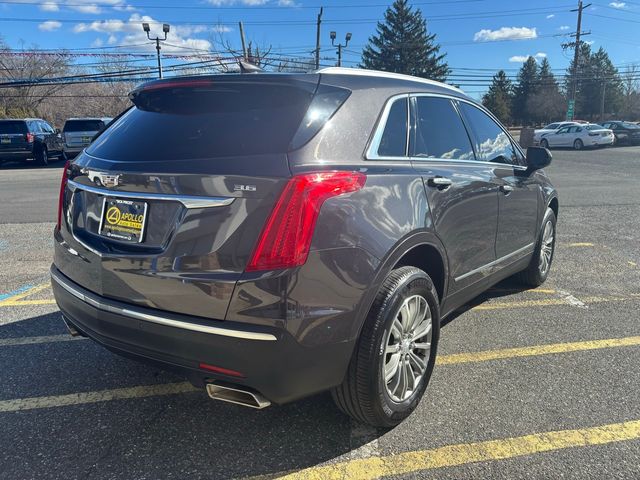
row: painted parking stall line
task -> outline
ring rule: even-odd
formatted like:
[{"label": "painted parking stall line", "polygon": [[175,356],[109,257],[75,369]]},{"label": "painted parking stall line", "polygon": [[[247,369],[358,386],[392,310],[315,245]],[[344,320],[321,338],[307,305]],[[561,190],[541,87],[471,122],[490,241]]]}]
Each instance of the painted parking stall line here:
[{"label": "painted parking stall line", "polygon": [[13,306],[18,304],[18,302],[27,297],[33,295],[42,291],[50,287],[50,283],[46,282],[35,286],[31,285],[26,285],[13,292],[4,295],[4,297],[0,297],[0,307],[5,306]]},{"label": "painted parking stall line", "polygon": [[68,406],[96,403],[117,400],[169,395],[188,393],[200,391],[188,382],[143,386],[77,393],[63,395],[15,399],[0,401],[0,413],[12,412]]},{"label": "painted parking stall line", "polygon": [[578,429],[545,432],[516,437],[472,443],[450,445],[428,450],[413,451],[382,457],[359,459],[318,467],[313,467],[279,477],[284,480],[372,480],[387,476],[405,474],[447,467],[451,467],[480,462],[504,460],[524,456],[573,448],[593,446],[640,439],[640,419],[625,422]]},{"label": "painted parking stall line", "polygon": [[73,341],[86,340],[86,337],[82,337],[80,336],[74,337],[69,334],[62,334],[58,335],[39,336],[29,337],[6,338],[0,339],[0,347],[18,346],[27,345]]}]

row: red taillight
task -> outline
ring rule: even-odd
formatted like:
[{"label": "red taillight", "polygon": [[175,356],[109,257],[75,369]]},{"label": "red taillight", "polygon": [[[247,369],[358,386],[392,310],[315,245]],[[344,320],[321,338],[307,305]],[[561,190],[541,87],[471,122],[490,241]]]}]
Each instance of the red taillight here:
[{"label": "red taillight", "polygon": [[63,207],[65,190],[67,185],[68,177],[68,170],[71,162],[67,161],[64,166],[60,185],[59,196],[58,208],[57,225],[57,230],[60,230],[62,221]]},{"label": "red taillight", "polygon": [[221,374],[237,377],[246,377],[242,373],[232,370],[203,363],[199,363],[199,368],[205,370]]},{"label": "red taillight", "polygon": [[27,143],[33,143],[35,138],[33,133],[28,133],[25,135]]},{"label": "red taillight", "polygon": [[306,262],[317,218],[324,201],[331,197],[359,190],[365,185],[366,177],[363,173],[340,171],[328,171],[294,176],[285,186],[273,210],[264,227],[246,270],[251,271],[280,269],[298,266]]}]

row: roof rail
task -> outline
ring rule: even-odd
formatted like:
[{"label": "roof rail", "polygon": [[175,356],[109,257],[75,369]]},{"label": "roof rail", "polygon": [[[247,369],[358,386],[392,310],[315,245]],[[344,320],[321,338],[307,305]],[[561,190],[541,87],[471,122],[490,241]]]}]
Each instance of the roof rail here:
[{"label": "roof rail", "polygon": [[315,73],[326,74],[351,75],[358,76],[365,76],[383,78],[389,78],[410,81],[442,87],[464,94],[464,91],[456,87],[444,83],[409,75],[383,71],[365,69],[341,67],[326,67],[316,71]]}]

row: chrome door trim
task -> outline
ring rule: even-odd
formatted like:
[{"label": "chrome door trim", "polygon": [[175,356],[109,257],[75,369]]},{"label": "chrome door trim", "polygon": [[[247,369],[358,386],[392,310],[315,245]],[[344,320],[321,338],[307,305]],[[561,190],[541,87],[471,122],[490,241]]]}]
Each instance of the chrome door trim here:
[{"label": "chrome door trim", "polygon": [[108,197],[114,197],[138,200],[176,201],[182,203],[183,206],[189,209],[196,208],[210,208],[226,206],[230,205],[236,199],[232,197],[216,197],[194,196],[175,194],[145,193],[138,192],[116,191],[108,190],[103,188],[85,185],[72,180],[68,180],[67,184],[72,191],[81,190]]},{"label": "chrome door trim", "polygon": [[[524,252],[531,253],[533,252],[534,243],[533,242],[521,248],[502,257],[491,262],[459,276],[454,279],[457,282],[463,280],[468,277],[482,271],[490,268],[511,258]],[[528,249],[531,252],[527,252]]]},{"label": "chrome door trim", "polygon": [[103,311],[157,324],[196,332],[223,336],[248,340],[271,341],[277,341],[276,336],[272,334],[216,327],[174,319],[154,314],[144,312],[134,307],[128,308],[124,308],[107,303],[99,299],[94,295],[84,293],[71,284],[70,282],[64,279],[52,268],[51,272],[51,279],[70,294],[80,300],[98,309]]}]

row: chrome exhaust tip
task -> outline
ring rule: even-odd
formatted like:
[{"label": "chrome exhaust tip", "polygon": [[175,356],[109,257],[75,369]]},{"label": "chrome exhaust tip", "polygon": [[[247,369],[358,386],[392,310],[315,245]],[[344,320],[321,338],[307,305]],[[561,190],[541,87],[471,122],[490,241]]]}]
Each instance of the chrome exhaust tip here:
[{"label": "chrome exhaust tip", "polygon": [[252,391],[239,386],[230,387],[212,383],[208,383],[205,387],[210,398],[240,405],[256,409],[263,409],[271,405],[271,402],[257,392]]},{"label": "chrome exhaust tip", "polygon": [[62,319],[67,329],[69,334],[73,337],[75,337],[82,336],[81,332],[75,328],[75,326],[69,322],[67,318],[63,315],[62,314]]}]

